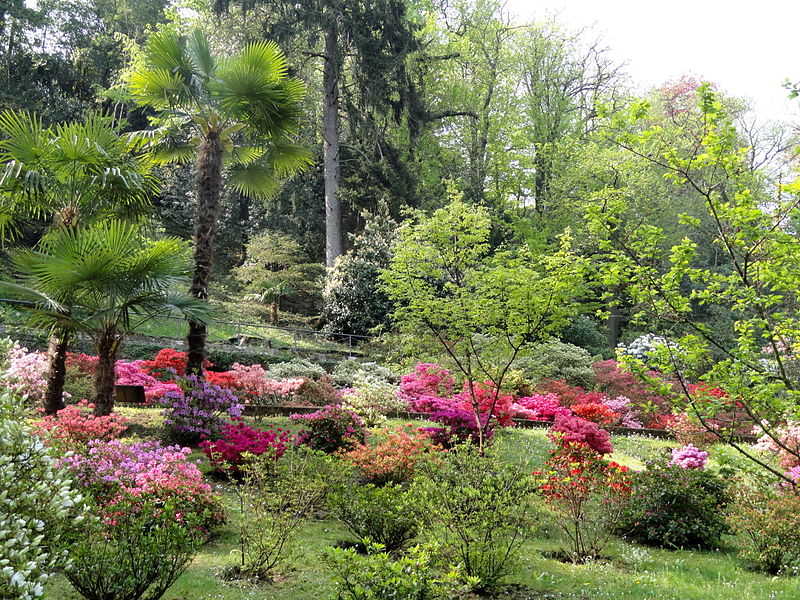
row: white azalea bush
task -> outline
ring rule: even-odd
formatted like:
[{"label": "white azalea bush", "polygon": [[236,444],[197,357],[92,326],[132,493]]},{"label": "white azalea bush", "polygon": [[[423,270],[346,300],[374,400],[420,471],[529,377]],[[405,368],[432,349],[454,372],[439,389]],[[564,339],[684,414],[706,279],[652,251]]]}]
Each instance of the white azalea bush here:
[{"label": "white azalea bush", "polygon": [[384,413],[407,409],[406,403],[398,398],[398,387],[382,378],[366,372],[360,372],[355,375],[352,388],[344,390],[342,394],[343,399],[342,406],[356,413],[364,422],[367,427],[374,427],[387,419]]},{"label": "white azalea bush", "polygon": [[6,391],[0,394],[0,599],[15,599],[30,600],[42,597],[44,585],[54,570],[65,566],[67,559],[60,540],[67,529],[78,525],[82,519],[78,507],[81,502],[81,494],[71,489],[69,481],[57,464],[57,458],[31,431],[25,423],[19,400]]}]

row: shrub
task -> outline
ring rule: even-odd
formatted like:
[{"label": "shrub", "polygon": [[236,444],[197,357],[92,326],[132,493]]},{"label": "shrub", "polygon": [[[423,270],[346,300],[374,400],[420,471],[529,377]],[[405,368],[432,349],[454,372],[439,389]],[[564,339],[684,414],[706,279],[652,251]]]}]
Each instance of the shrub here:
[{"label": "shrub", "polygon": [[[630,400],[630,404],[642,415],[645,425],[658,416],[669,412],[669,404],[667,400],[649,388],[647,384],[638,379],[632,372],[622,369],[616,360],[606,360],[594,363],[593,368],[595,372],[595,387],[604,394],[613,398],[620,396],[624,396]],[[650,372],[648,376],[659,377],[658,373]]]},{"label": "shrub", "polygon": [[418,363],[412,373],[401,376],[399,391],[399,397],[408,404],[410,410],[414,411],[427,412],[438,407],[438,401],[442,398],[448,398],[454,395],[455,387],[455,380],[448,370],[435,363]]},{"label": "shrub", "polygon": [[79,593],[88,600],[159,600],[182,574],[195,554],[199,539],[191,518],[183,515],[180,510],[169,503],[129,502],[122,500],[116,504],[114,518],[91,520],[71,542],[69,550],[72,566],[64,572],[66,577]]},{"label": "shrub", "polygon": [[622,516],[624,505],[631,493],[630,478],[627,467],[603,460],[602,455],[584,443],[560,441],[551,451],[545,466],[545,472],[534,472],[539,479],[539,490],[549,506],[558,516],[557,522],[571,542],[568,554],[570,560],[576,563],[586,562],[597,557],[608,542]]},{"label": "shrub", "polygon": [[476,579],[463,577],[459,570],[451,568],[447,571],[437,558],[439,551],[438,546],[414,546],[405,555],[398,557],[392,556],[378,544],[370,544],[365,554],[360,554],[354,549],[328,548],[323,555],[323,561],[333,573],[338,598],[342,600],[449,600],[459,596],[466,588],[478,586]]},{"label": "shrub", "polygon": [[533,487],[532,479],[490,454],[481,456],[474,446],[464,444],[448,452],[440,463],[423,463],[419,477],[415,478],[411,488],[418,496],[434,526],[427,532],[436,540],[441,540],[445,550],[462,566],[465,575],[478,580],[477,587],[487,589],[495,587],[504,576],[513,570],[517,552],[524,540],[528,522]]},{"label": "shrub", "polygon": [[601,425],[614,423],[620,420],[621,416],[619,413],[615,412],[607,405],[599,402],[589,402],[585,403],[572,405],[572,411],[578,416],[588,421]]},{"label": "shrub", "polygon": [[187,518],[191,515],[203,530],[209,531],[223,520],[219,497],[212,492],[211,486],[203,481],[203,477],[196,464],[187,460],[190,450],[176,446],[164,447],[157,442],[146,442],[128,445],[116,440],[106,442],[95,440],[88,443],[88,450],[63,457],[59,463],[68,469],[72,478],[80,488],[93,498],[106,515],[113,515],[119,502],[132,502],[136,499],[141,502],[168,503]]},{"label": "shrub", "polygon": [[550,430],[549,437],[554,443],[563,445],[575,443],[587,445],[599,454],[607,454],[613,451],[609,433],[605,430],[599,428],[596,424],[576,416],[559,416]]},{"label": "shrub", "polygon": [[58,467],[57,461],[52,452],[35,437],[25,422],[25,414],[20,401],[5,391],[0,396],[0,545],[2,549],[0,561],[0,598],[29,599],[42,597],[44,585],[55,570],[67,564],[62,541],[72,528],[78,528],[83,516],[75,509],[81,503],[81,495],[70,487],[69,474]]},{"label": "shrub", "polygon": [[74,401],[78,401],[92,398],[94,394],[93,376],[82,371],[76,366],[72,365],[67,367],[66,376],[64,387],[65,397],[68,396]]},{"label": "shrub", "polygon": [[223,428],[221,438],[215,441],[202,441],[199,446],[214,469],[231,473],[237,472],[248,456],[260,456],[266,454],[273,457],[276,461],[282,457],[291,441],[291,432],[280,428],[263,430],[252,428],[240,422],[226,424]]},{"label": "shrub", "polygon": [[558,397],[554,394],[533,394],[531,396],[520,398],[511,406],[511,411],[514,416],[527,419],[541,421],[555,421],[557,416],[569,416],[571,413],[570,409],[560,405]]},{"label": "shrub", "polygon": [[323,377],[319,379],[304,378],[302,384],[295,393],[296,402],[301,405],[308,406],[322,406],[340,403],[342,399],[341,393],[333,387],[327,377]]},{"label": "shrub", "polygon": [[342,387],[351,387],[357,375],[364,376],[392,383],[398,383],[398,378],[390,369],[373,362],[364,362],[354,359],[348,359],[340,362],[333,369],[331,375],[332,380],[338,385]]},{"label": "shrub", "polygon": [[563,380],[569,385],[589,388],[594,384],[593,357],[584,349],[571,344],[554,340],[536,346],[525,356],[514,362],[514,368],[522,371],[525,378],[533,384],[546,380]]},{"label": "shrub", "polygon": [[408,545],[417,534],[422,523],[422,514],[419,504],[409,491],[396,484],[388,484],[380,488],[372,484],[359,485],[346,484],[331,496],[330,507],[336,517],[359,542],[375,542],[380,544],[389,552],[397,551]]},{"label": "shrub", "polygon": [[727,530],[724,512],[729,501],[727,485],[721,477],[713,472],[696,469],[688,469],[663,461],[647,463],[647,470],[634,474],[634,493],[627,507],[619,527],[620,533],[642,543],[670,548],[714,548],[718,546],[722,536]]},{"label": "shrub", "polygon": [[204,381],[199,381],[196,376],[191,375],[178,380],[181,391],[167,391],[159,401],[164,407],[165,423],[169,429],[172,437],[182,443],[196,443],[205,438],[215,438],[219,436],[225,423],[225,417],[240,417],[244,407],[232,391]]},{"label": "shrub", "polygon": [[610,410],[620,415],[619,424],[624,427],[638,429],[643,427],[643,423],[640,419],[639,411],[633,407],[630,399],[624,396],[618,396],[614,398],[606,398],[603,402]]},{"label": "shrub", "polygon": [[163,382],[150,375],[143,366],[146,361],[135,361],[129,362],[122,360],[118,360],[115,364],[116,385],[139,385],[144,387],[146,403],[152,403],[161,400],[167,392],[180,393],[181,389],[175,382]]},{"label": "shrub", "polygon": [[[792,421],[788,421],[783,427],[777,427],[774,433],[780,443],[780,445],[768,435],[766,434],[759,438],[756,447],[760,450],[773,453],[778,457],[780,465],[787,470],[799,465],[800,449],[800,422]],[[783,445],[786,449],[782,448]]]},{"label": "shrub", "polygon": [[98,361],[99,360],[97,356],[88,355],[84,353],[77,353],[67,352],[66,359],[66,365],[67,369],[75,369],[84,375],[93,376],[96,370]]},{"label": "shrub", "polygon": [[315,450],[332,453],[342,449],[349,449],[355,444],[362,444],[366,441],[367,430],[359,416],[353,412],[338,405],[328,405],[317,411],[307,415],[295,414],[290,416],[291,421],[303,427],[297,434],[297,442],[306,445]]},{"label": "shrub", "polygon": [[402,410],[406,406],[404,402],[398,399],[396,386],[381,379],[371,377],[366,375],[358,374],[355,378],[353,387],[343,392],[342,396],[343,400],[342,405],[358,414],[369,428],[382,423],[386,418],[384,413],[397,410]]},{"label": "shrub", "polygon": [[[442,424],[445,427],[430,427],[424,428],[434,443],[446,449],[450,449],[460,444],[469,443],[478,444],[480,439],[479,427],[474,412],[457,405],[450,408],[438,410],[428,416],[429,420]],[[484,443],[490,443],[494,434],[493,423],[489,421],[489,425],[485,432]],[[481,425],[485,426],[489,420],[488,415],[482,414],[481,419]]]},{"label": "shrub", "polygon": [[58,411],[55,416],[46,416],[35,424],[35,432],[61,451],[78,450],[85,449],[89,441],[96,439],[106,441],[116,438],[126,430],[127,418],[113,413],[98,417],[93,414],[94,405],[83,399],[79,404],[68,406]]},{"label": "shrub", "polygon": [[736,500],[731,507],[728,523],[734,533],[740,534],[734,539],[741,556],[752,568],[774,575],[796,574],[800,568],[800,498],[795,489],[784,487],[773,487],[761,484],[757,488],[745,485],[738,485]]},{"label": "shrub", "polygon": [[359,444],[341,456],[345,460],[357,468],[364,479],[377,485],[389,483],[401,483],[411,479],[420,461],[436,455],[441,451],[441,447],[434,443],[429,433],[408,423],[405,427],[398,426],[388,434],[386,440],[379,442],[375,445]]},{"label": "shrub", "polygon": [[[43,352],[28,352],[27,348],[21,346],[15,342],[6,355],[6,366],[3,376],[4,382],[11,392],[20,397],[26,395],[30,404],[41,404],[44,399],[47,387],[45,375],[47,368],[47,355]],[[65,395],[65,399],[69,397]]]},{"label": "shrub", "polygon": [[182,376],[185,374],[188,357],[186,352],[177,351],[171,348],[165,348],[158,351],[153,360],[146,360],[141,363],[142,367],[150,374],[154,377],[159,378],[165,377],[171,380],[175,375]]},{"label": "shrub", "polygon": [[292,360],[270,365],[266,370],[267,376],[274,379],[285,379],[300,378],[316,380],[325,377],[327,374],[324,368],[303,358],[293,358]]},{"label": "shrub", "polygon": [[679,466],[685,469],[704,469],[709,455],[707,451],[703,451],[690,444],[682,448],[672,450],[672,456],[670,464]]},{"label": "shrub", "polygon": [[476,404],[481,415],[490,415],[502,427],[513,425],[511,410],[513,399],[510,395],[502,393],[496,394],[496,387],[489,382],[480,383],[476,382],[472,384],[472,391],[470,391],[469,381],[465,383],[461,392],[453,397],[453,401],[460,403],[464,410],[473,411]]},{"label": "shrub", "polygon": [[300,447],[290,449],[277,465],[269,454],[251,457],[241,468],[242,477],[232,480],[232,488],[237,497],[240,511],[244,518],[239,519],[234,523],[239,539],[239,564],[233,571],[233,575],[259,579],[268,578],[276,569],[289,560],[294,540],[313,512],[323,505],[326,496],[331,489],[338,487],[342,471],[329,456]]}]

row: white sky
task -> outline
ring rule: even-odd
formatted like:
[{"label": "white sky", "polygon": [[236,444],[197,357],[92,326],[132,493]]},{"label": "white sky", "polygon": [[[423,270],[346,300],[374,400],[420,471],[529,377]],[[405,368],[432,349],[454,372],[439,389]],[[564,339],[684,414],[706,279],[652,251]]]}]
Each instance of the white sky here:
[{"label": "white sky", "polygon": [[596,37],[598,33],[616,61],[626,63],[626,71],[642,91],[685,74],[712,81],[729,94],[751,99],[759,119],[800,120],[800,100],[789,101],[782,84],[785,79],[800,81],[800,3],[796,0],[762,0],[746,3],[742,0],[668,0],[664,2],[620,0],[508,0],[507,9],[524,20],[541,19],[557,14],[557,20],[571,30],[590,26]]}]

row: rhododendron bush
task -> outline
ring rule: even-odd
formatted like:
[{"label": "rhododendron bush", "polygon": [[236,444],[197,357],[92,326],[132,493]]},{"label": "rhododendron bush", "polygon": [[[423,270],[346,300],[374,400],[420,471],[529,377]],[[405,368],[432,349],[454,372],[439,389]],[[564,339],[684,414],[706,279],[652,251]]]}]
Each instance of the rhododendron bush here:
[{"label": "rhododendron bush", "polygon": [[455,379],[448,370],[438,364],[428,363],[418,363],[411,374],[402,375],[398,393],[399,397],[407,403],[410,410],[420,412],[428,412],[440,408],[439,403],[442,398],[448,398],[453,396],[455,389]]},{"label": "rhododendron bush", "polygon": [[671,460],[669,464],[679,466],[685,469],[704,469],[706,465],[709,456],[708,452],[702,450],[690,444],[681,448],[673,449],[671,455]]},{"label": "rhododendron bush", "polygon": [[[47,386],[45,375],[47,367],[47,355],[43,352],[28,352],[28,349],[15,342],[6,355],[6,368],[4,374],[4,383],[17,395],[26,395],[31,404],[41,404],[44,399]],[[64,394],[65,399],[69,398],[69,394]]]},{"label": "rhododendron bush", "polygon": [[165,423],[170,430],[173,437],[183,443],[196,443],[202,439],[218,437],[222,431],[226,417],[231,418],[240,417],[244,407],[232,391],[199,379],[194,374],[177,380],[179,391],[167,391],[159,401],[164,407]]},{"label": "rhododendron bush", "polygon": [[224,425],[220,439],[213,441],[202,441],[199,446],[208,459],[211,466],[217,470],[237,473],[247,456],[260,456],[266,454],[272,455],[277,460],[285,454],[287,445],[291,443],[291,432],[282,428],[270,429],[259,429],[251,428],[241,421]]},{"label": "rhododendron bush", "polygon": [[609,433],[594,423],[573,415],[568,416],[558,416],[548,435],[557,446],[564,446],[572,444],[584,444],[599,454],[610,454],[613,450]]},{"label": "rhododendron bush", "polygon": [[83,399],[79,404],[68,406],[58,411],[55,416],[46,416],[35,424],[35,432],[41,436],[51,444],[64,451],[84,449],[90,440],[102,440],[107,441],[117,437],[126,429],[127,418],[113,413],[98,417],[93,414],[94,405]]}]

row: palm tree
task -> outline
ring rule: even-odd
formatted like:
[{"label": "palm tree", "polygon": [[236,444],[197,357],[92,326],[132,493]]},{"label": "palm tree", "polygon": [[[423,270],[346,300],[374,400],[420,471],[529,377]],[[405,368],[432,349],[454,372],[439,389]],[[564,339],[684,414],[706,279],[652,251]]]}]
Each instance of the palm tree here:
[{"label": "palm tree", "polygon": [[[126,138],[120,136],[109,118],[90,113],[85,120],[45,127],[40,118],[28,112],[2,111],[0,115],[0,162],[4,167],[0,176],[0,242],[15,238],[24,222],[30,219],[51,219],[54,227],[72,228],[104,218],[113,217],[134,219],[144,214],[149,206],[149,197],[156,189],[156,181],[151,172],[152,161],[147,156],[132,154]],[[65,361],[69,342],[69,330],[54,322],[48,349],[47,389],[44,408],[49,415],[64,407],[62,396],[66,373]]]},{"label": "palm tree", "polygon": [[175,289],[188,281],[184,277],[189,256],[186,244],[175,237],[153,241],[142,239],[134,226],[118,221],[104,221],[85,228],[58,229],[43,237],[36,249],[19,249],[11,253],[13,267],[19,274],[19,283],[0,282],[0,290],[27,301],[32,321],[40,326],[71,332],[81,331],[89,334],[99,359],[94,381],[94,401],[96,415],[108,414],[113,410],[114,366],[120,344],[126,334],[132,332],[148,320],[166,314],[177,313],[205,323],[208,313],[208,303]]},{"label": "palm tree", "polygon": [[[227,172],[226,183],[235,191],[249,197],[268,198],[278,190],[277,178],[302,170],[311,160],[310,152],[288,141],[296,129],[305,88],[299,80],[287,76],[287,65],[284,55],[274,43],[262,41],[249,44],[235,56],[221,59],[213,56],[207,38],[197,30],[186,41],[173,32],[163,31],[151,35],[146,45],[142,64],[134,69],[128,79],[135,101],[160,111],[154,120],[156,130],[134,134],[136,140],[153,149],[156,160],[163,162],[186,162],[194,158],[196,167],[197,205],[193,273],[190,294],[207,300],[214,254],[214,237],[220,212],[219,200],[224,168]],[[206,327],[203,322],[189,318],[187,371],[201,375],[205,351]]]}]

